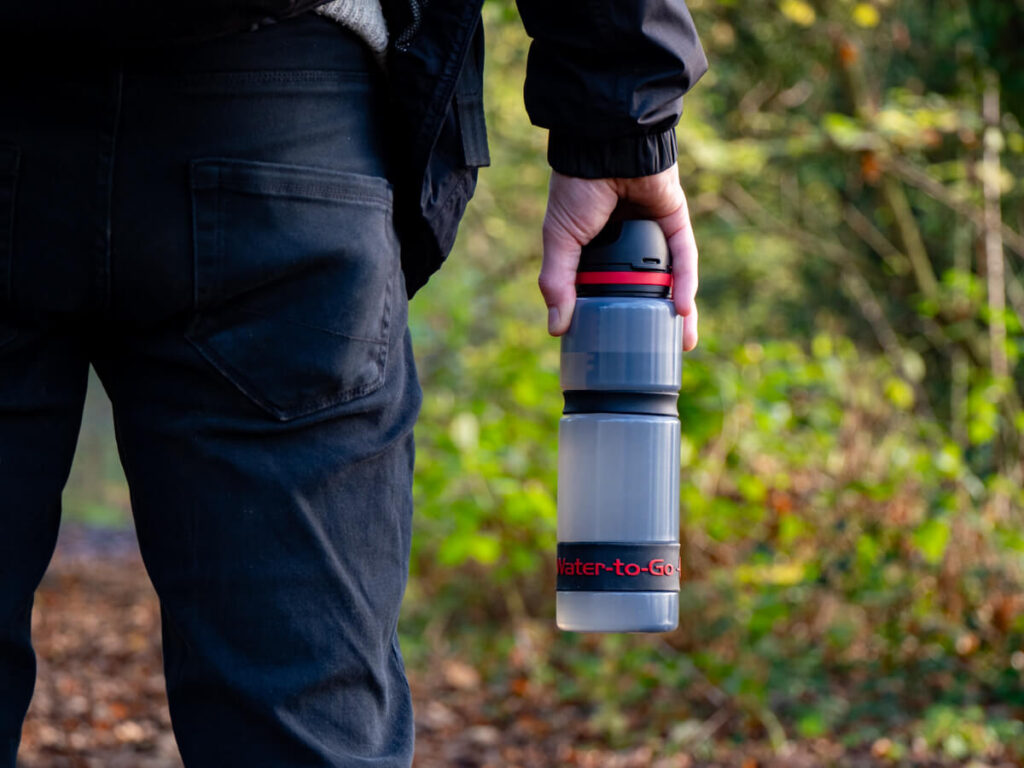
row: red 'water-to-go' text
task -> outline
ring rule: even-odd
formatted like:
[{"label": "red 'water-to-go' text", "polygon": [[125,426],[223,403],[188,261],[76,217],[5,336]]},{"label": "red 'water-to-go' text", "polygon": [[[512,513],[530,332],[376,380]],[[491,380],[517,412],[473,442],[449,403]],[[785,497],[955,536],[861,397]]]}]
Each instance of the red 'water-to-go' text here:
[{"label": "red 'water-to-go' text", "polygon": [[670,563],[660,558],[651,559],[645,566],[634,562],[627,562],[617,558],[609,564],[601,562],[585,561],[579,558],[572,560],[565,558],[557,558],[558,576],[597,576],[606,572],[621,576],[635,577],[645,573],[654,576],[674,576],[680,569],[679,565]]}]

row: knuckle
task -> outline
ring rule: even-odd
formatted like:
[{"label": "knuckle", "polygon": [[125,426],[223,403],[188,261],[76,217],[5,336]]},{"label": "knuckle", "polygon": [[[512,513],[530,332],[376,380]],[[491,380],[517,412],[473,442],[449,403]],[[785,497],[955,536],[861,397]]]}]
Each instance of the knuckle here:
[{"label": "knuckle", "polygon": [[561,292],[562,286],[558,279],[547,273],[542,272],[538,277],[538,285],[541,291],[544,295],[553,297],[557,294]]}]

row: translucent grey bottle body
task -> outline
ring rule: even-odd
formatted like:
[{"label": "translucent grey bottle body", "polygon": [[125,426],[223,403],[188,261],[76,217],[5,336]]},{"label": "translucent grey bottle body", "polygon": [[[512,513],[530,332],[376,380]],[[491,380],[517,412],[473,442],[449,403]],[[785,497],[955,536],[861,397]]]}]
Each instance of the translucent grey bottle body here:
[{"label": "translucent grey bottle body", "polygon": [[[558,542],[678,545],[679,523],[679,453],[680,425],[677,416],[597,411],[564,415],[559,428]],[[669,299],[609,296],[577,299],[571,328],[562,340],[561,387],[567,392],[643,394],[677,396],[681,382],[682,323]],[[561,590],[556,594],[556,622],[560,629],[585,632],[659,632],[674,629],[678,622],[678,591]]]}]

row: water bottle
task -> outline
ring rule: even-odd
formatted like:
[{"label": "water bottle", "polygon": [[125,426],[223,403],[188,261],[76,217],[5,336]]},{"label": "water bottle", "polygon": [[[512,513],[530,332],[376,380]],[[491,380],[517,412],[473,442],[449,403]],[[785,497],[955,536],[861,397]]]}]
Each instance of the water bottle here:
[{"label": "water bottle", "polygon": [[664,235],[656,222],[635,220],[610,224],[583,249],[577,276],[577,299],[570,328],[561,341],[561,382],[566,406],[559,426],[556,619],[559,629],[584,632],[659,632],[672,630],[678,625],[679,555],[679,459],[680,425],[676,403],[681,383],[682,323],[671,300],[671,258]]}]

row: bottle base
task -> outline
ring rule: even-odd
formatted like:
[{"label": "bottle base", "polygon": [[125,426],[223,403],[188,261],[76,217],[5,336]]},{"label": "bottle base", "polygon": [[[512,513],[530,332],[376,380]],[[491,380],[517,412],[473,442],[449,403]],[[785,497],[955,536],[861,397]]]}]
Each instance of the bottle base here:
[{"label": "bottle base", "polygon": [[560,591],[556,593],[556,624],[560,630],[579,632],[623,632],[656,633],[674,630],[678,625],[678,592],[606,592]]}]

